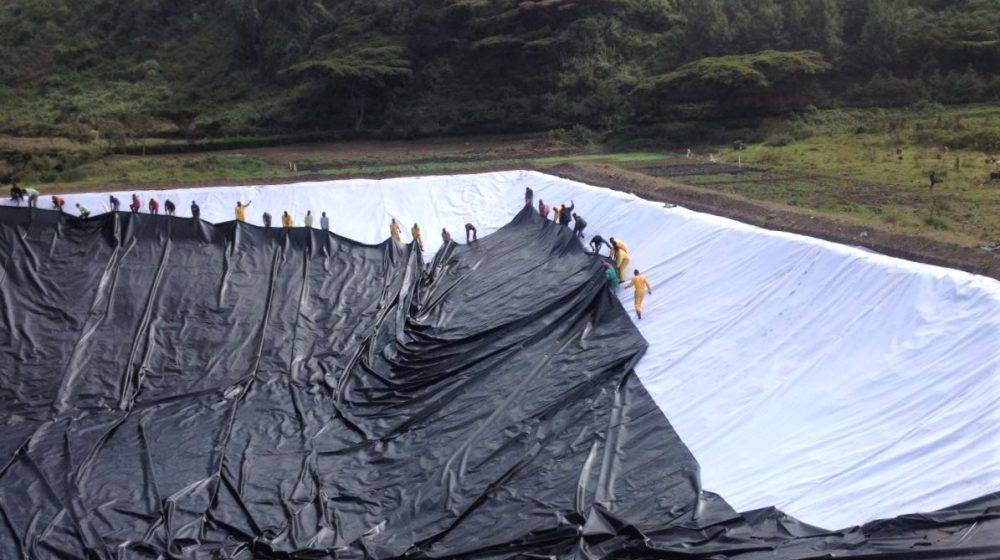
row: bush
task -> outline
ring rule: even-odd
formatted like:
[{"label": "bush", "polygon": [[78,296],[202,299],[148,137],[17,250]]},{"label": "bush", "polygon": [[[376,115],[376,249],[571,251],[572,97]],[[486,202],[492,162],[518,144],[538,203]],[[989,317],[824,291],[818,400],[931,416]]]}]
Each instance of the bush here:
[{"label": "bush", "polygon": [[925,224],[938,230],[952,230],[952,225],[950,221],[944,218],[932,215],[928,216],[923,220]]},{"label": "bush", "polygon": [[588,128],[578,123],[569,129],[562,128],[549,131],[548,136],[550,140],[578,146],[584,146],[593,145],[597,140],[595,133]]},{"label": "bush", "polygon": [[714,144],[731,144],[738,140],[748,144],[763,142],[768,136],[768,131],[763,128],[759,120],[751,119],[730,119],[723,121],[692,121],[663,123],[652,125],[626,127],[611,134],[606,140],[609,145],[618,148],[641,149],[661,149],[665,146],[685,148],[696,145]]},{"label": "bush", "polygon": [[765,145],[773,147],[782,147],[787,146],[791,144],[795,141],[793,137],[786,133],[778,134],[771,136],[765,141]]},{"label": "bush", "polygon": [[70,183],[83,181],[86,177],[86,175],[82,170],[78,169],[70,169],[60,174],[58,180],[62,182]]},{"label": "bush", "polygon": [[937,102],[922,99],[911,105],[909,109],[916,112],[923,113],[937,114],[945,110],[945,107],[941,104]]},{"label": "bush", "polygon": [[950,104],[959,104],[980,101],[986,98],[987,83],[974,69],[970,68],[964,72],[952,71],[943,77],[939,74],[932,75],[928,81],[934,98],[942,102]]},{"label": "bush", "polygon": [[910,105],[926,97],[926,93],[923,86],[920,82],[896,77],[884,69],[879,71],[863,86],[852,86],[847,93],[847,97],[860,106],[901,106]]},{"label": "bush", "polygon": [[976,150],[986,153],[995,153],[1000,151],[1000,130],[987,130],[956,132],[937,130],[922,130],[915,133],[914,138],[917,142],[928,145],[945,146],[954,149],[965,149]]},{"label": "bush", "polygon": [[966,133],[959,136],[956,140],[956,146],[958,147],[975,149],[983,152],[994,153],[1000,151],[1000,130],[989,130],[985,131],[978,131]]}]

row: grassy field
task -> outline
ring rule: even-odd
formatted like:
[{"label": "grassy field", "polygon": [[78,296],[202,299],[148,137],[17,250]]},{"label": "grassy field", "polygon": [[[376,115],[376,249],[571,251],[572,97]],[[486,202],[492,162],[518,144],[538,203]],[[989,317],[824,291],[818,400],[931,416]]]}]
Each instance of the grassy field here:
[{"label": "grassy field", "polygon": [[[759,200],[771,201],[835,216],[843,216],[894,231],[923,234],[968,244],[1000,239],[1000,182],[990,182],[990,173],[1000,168],[986,162],[988,155],[1000,153],[1000,106],[944,108],[934,106],[919,110],[822,111],[778,126],[763,143],[747,144],[743,150],[735,150],[733,145],[702,147],[692,159],[684,158],[663,165],[642,167],[643,172],[676,181]],[[944,180],[931,190],[929,176],[933,172]],[[707,161],[710,154],[718,163]]]},{"label": "grassy field", "polygon": [[[989,173],[997,168],[985,162],[989,154],[1000,153],[1000,106],[943,107],[933,104],[894,110],[831,110],[766,121],[760,124],[758,142],[748,142],[739,151],[732,145],[694,146],[691,158],[677,152],[614,150],[600,146],[576,146],[536,136],[523,139],[436,140],[405,142],[308,144],[186,155],[101,157],[93,146],[59,139],[0,139],[0,150],[32,150],[36,156],[19,171],[23,182],[37,186],[44,192],[78,192],[102,189],[121,189],[151,185],[283,181],[314,177],[342,177],[473,172],[486,169],[551,166],[566,163],[617,167],[682,184],[839,218],[888,231],[920,235],[970,246],[1000,239],[1000,182],[989,182]],[[928,176],[933,171],[944,180],[931,190]]]}]

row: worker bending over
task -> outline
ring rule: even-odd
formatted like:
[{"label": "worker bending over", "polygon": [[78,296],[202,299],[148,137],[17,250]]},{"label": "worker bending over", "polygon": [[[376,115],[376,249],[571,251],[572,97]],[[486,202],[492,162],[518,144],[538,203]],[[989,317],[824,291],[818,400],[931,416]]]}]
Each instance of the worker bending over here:
[{"label": "worker bending over", "polygon": [[642,315],[642,305],[644,297],[646,293],[652,294],[651,287],[646,276],[640,274],[640,270],[634,270],[634,275],[630,281],[626,286],[626,288],[634,288],[634,304],[637,316],[641,321]]},{"label": "worker bending over", "polygon": [[150,198],[148,205],[149,210],[150,214],[157,215],[159,210],[159,205],[158,201],[154,198]]},{"label": "worker bending over", "polygon": [[615,268],[611,266],[608,262],[602,263],[605,270],[605,277],[607,281],[608,285],[613,293],[617,292],[620,282],[619,277]]},{"label": "worker bending over", "polygon": [[611,243],[613,250],[613,256],[617,266],[618,275],[620,279],[624,279],[625,272],[630,261],[627,244],[612,237],[611,239]]},{"label": "worker bending over", "polygon": [[90,214],[90,210],[84,205],[77,202],[76,207],[79,213],[80,218],[84,219],[88,218]]},{"label": "worker bending over", "polygon": [[56,195],[52,195],[51,199],[52,199],[54,209],[55,207],[59,212],[63,212],[64,210],[65,201],[63,197]]},{"label": "worker bending over", "polygon": [[10,199],[14,202],[16,206],[20,206],[20,204],[24,199],[25,194],[23,189],[18,187],[15,180],[10,189]]},{"label": "worker bending over", "polygon": [[614,252],[612,247],[603,237],[599,235],[594,235],[590,241],[590,246],[592,247],[594,255],[600,255],[600,249],[604,246],[608,246],[610,251],[609,254],[612,257]]}]

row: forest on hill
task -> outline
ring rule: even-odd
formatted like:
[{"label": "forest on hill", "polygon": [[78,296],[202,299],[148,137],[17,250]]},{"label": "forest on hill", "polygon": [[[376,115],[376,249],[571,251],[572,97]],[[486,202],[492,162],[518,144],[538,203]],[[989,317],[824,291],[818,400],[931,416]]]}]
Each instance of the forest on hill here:
[{"label": "forest on hill", "polygon": [[24,137],[63,137],[85,142],[158,137],[184,139],[281,134],[393,137],[545,130],[574,127],[603,131],[674,121],[741,119],[828,107],[903,106],[923,101],[956,104],[1000,100],[1000,10],[994,0],[134,0],[4,0],[0,9],[0,134]]}]

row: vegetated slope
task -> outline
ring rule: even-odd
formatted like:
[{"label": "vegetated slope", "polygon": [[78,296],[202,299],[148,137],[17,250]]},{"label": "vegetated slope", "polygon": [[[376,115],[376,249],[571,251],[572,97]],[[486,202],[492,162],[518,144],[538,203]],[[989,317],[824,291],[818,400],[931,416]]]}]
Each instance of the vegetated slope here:
[{"label": "vegetated slope", "polygon": [[880,3],[843,0],[596,0],[588,1],[334,0],[152,0],[145,2],[58,0],[8,0],[0,9],[0,93],[3,97],[0,131],[29,135],[101,138],[123,145],[137,137],[162,134],[184,137],[271,132],[363,131],[392,135],[543,129],[580,124],[603,130],[651,120],[765,114],[839,102],[863,105],[900,105],[927,97],[949,103],[994,99],[1000,94],[1000,16],[992,0],[888,0]]}]

